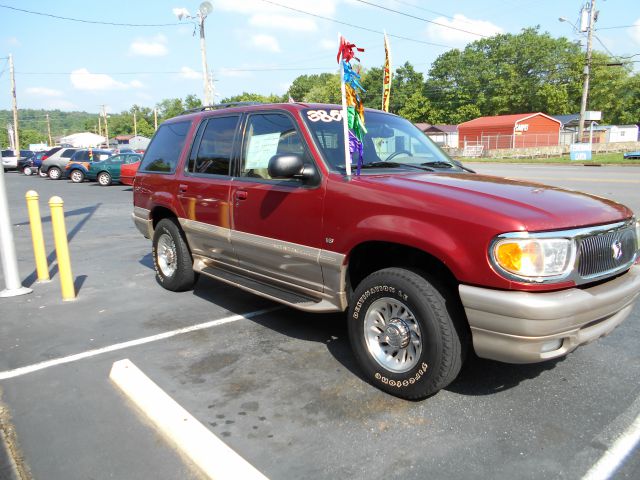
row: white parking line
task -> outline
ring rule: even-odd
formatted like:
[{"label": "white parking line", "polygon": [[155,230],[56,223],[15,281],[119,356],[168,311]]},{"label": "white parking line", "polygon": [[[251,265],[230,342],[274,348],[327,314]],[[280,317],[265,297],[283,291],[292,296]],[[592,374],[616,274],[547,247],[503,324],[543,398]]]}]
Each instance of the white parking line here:
[{"label": "white parking line", "polygon": [[265,476],[217,437],[133,364],[129,359],[114,362],[110,374],[110,378],[133,404],[134,403],[159,431],[163,433],[179,451],[194,462],[208,478],[218,480],[242,479],[247,480],[268,480]]},{"label": "white parking line", "polygon": [[640,442],[640,414],[631,425],[613,444],[600,459],[585,475],[582,480],[605,480],[611,478],[627,457]]},{"label": "white parking line", "polygon": [[105,347],[42,362],[27,366],[0,372],[0,380],[10,379],[59,365],[70,363],[108,353],[161,340],[188,333],[209,328],[265,314],[282,308],[284,307],[273,307],[244,314],[235,315],[162,333],[125,342],[118,343]]}]

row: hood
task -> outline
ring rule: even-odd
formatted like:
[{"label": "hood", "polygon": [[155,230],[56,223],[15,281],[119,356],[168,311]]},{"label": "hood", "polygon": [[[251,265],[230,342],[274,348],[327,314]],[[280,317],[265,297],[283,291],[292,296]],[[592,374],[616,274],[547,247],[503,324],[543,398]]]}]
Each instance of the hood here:
[{"label": "hood", "polygon": [[632,217],[633,213],[629,208],[613,201],[592,195],[536,183],[491,176],[466,173],[458,174],[429,174],[381,176],[369,175],[358,177],[361,181],[377,184],[379,188],[390,190],[389,195],[396,195],[403,191],[409,193],[413,200],[419,200],[434,205],[438,205],[474,216],[474,220],[480,222],[494,222],[498,218],[502,219],[515,230],[539,231],[564,229],[612,223]]}]

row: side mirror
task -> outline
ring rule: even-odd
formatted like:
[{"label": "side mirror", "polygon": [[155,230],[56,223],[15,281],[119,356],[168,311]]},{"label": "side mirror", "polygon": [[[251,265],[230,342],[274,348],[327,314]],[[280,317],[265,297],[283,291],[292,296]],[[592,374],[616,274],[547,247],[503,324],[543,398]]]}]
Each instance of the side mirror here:
[{"label": "side mirror", "polygon": [[268,168],[268,172],[271,178],[278,178],[282,179],[295,178],[306,178],[308,175],[306,171],[302,156],[293,154],[288,154],[284,155],[274,155],[269,161]]}]

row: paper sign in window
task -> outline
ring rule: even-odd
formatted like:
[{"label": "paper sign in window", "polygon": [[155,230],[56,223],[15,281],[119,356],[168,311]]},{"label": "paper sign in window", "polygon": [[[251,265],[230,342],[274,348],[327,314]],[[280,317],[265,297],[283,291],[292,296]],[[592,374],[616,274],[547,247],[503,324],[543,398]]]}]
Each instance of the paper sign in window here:
[{"label": "paper sign in window", "polygon": [[268,168],[269,160],[277,153],[281,132],[272,133],[251,136],[246,155],[245,170]]}]

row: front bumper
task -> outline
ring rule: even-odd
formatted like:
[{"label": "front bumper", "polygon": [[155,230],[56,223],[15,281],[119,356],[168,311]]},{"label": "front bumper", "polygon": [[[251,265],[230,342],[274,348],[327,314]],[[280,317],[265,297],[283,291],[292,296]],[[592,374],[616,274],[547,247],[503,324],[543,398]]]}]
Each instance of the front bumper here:
[{"label": "front bumper", "polygon": [[626,273],[614,279],[590,288],[581,289],[575,288],[554,292],[530,292],[504,291],[461,285],[459,291],[472,333],[474,349],[479,357],[511,363],[534,363],[562,356],[583,345],[609,333],[631,313],[635,302],[640,295],[640,265],[636,264]]}]

